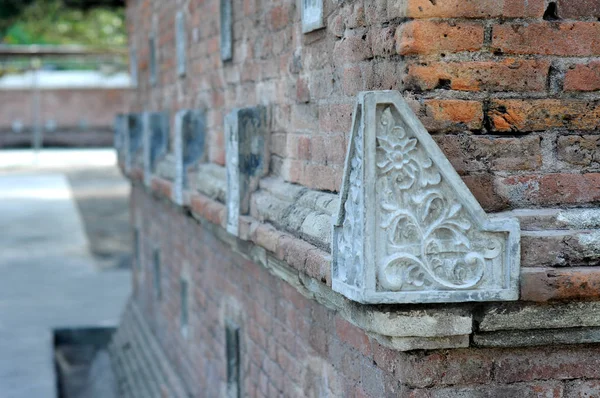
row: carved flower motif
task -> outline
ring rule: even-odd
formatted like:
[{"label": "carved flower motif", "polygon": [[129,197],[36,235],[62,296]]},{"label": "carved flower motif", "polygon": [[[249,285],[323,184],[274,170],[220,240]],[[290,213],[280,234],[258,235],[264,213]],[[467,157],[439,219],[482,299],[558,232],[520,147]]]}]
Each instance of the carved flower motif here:
[{"label": "carved flower motif", "polygon": [[383,174],[393,170],[402,170],[406,164],[410,163],[411,159],[411,152],[416,149],[417,141],[415,138],[408,139],[405,136],[404,130],[400,127],[396,127],[392,129],[392,135],[388,137],[378,137],[378,148],[380,148],[383,153],[382,159],[377,164]]}]

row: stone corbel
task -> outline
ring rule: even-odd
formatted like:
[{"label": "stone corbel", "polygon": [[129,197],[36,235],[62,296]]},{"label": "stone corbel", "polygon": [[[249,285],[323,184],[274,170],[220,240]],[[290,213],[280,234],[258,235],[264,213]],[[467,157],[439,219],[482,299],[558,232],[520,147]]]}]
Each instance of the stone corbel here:
[{"label": "stone corbel", "polygon": [[228,114],[225,120],[227,187],[227,231],[238,237],[239,227],[239,216],[248,214],[250,206],[250,194],[257,190],[260,178],[268,172],[269,163],[267,139],[268,135],[266,108],[260,107],[237,109]]},{"label": "stone corbel", "polygon": [[167,153],[169,140],[169,126],[170,122],[168,112],[145,112],[143,115],[143,140],[144,162],[144,184],[149,187],[152,180],[152,176],[156,173],[157,165]]},{"label": "stone corbel", "polygon": [[141,114],[131,113],[126,116],[127,120],[125,132],[124,146],[125,152],[125,172],[128,176],[134,166],[141,166],[142,149],[143,143],[142,120]]},{"label": "stone corbel", "polygon": [[174,140],[175,162],[175,183],[173,191],[173,200],[180,205],[184,204],[183,194],[184,190],[188,188],[189,180],[188,174],[196,169],[198,164],[206,161],[205,141],[206,129],[205,111],[201,110],[180,110],[175,117],[175,135]]},{"label": "stone corbel", "polygon": [[113,125],[113,132],[114,134],[113,143],[117,156],[118,165],[122,168],[124,167],[125,157],[125,138],[127,127],[127,115],[123,114],[116,114]]},{"label": "stone corbel", "polygon": [[332,243],[332,288],[350,299],[363,303],[426,303],[517,300],[520,251],[520,227],[517,218],[494,218],[487,215],[415,115],[397,91],[361,92],[357,101],[347,155],[339,207],[334,220]]}]

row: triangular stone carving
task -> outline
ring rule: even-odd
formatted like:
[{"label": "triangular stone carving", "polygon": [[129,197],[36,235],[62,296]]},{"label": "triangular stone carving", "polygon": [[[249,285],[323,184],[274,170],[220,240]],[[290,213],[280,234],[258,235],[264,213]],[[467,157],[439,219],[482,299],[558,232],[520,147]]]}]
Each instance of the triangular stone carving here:
[{"label": "triangular stone carving", "polygon": [[333,289],[351,299],[363,303],[420,303],[513,300],[518,299],[518,281],[520,250],[520,228],[517,219],[493,219],[486,214],[437,145],[397,91],[363,92],[358,97],[346,161],[339,208],[334,221],[332,244],[333,266],[332,273]]}]

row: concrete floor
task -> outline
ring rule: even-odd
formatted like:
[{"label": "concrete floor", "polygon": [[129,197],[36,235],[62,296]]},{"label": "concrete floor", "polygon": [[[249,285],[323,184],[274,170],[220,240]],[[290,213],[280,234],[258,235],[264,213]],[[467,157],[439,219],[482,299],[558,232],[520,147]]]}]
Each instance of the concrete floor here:
[{"label": "concrete floor", "polygon": [[[128,270],[111,268],[100,271],[91,252],[82,219],[72,194],[72,190],[65,175],[59,172],[51,172],[40,166],[27,169],[28,165],[20,165],[17,173],[0,172],[0,398],[56,398],[56,391],[53,359],[52,332],[54,328],[106,325],[116,325],[130,291],[130,275]],[[89,151],[85,157],[75,151],[70,158],[68,153],[61,153],[69,168],[79,167],[83,161],[88,168],[94,160]],[[7,156],[0,150],[0,168],[11,168],[9,158],[22,159],[13,153]],[[97,161],[102,164],[108,153],[98,153]]]}]

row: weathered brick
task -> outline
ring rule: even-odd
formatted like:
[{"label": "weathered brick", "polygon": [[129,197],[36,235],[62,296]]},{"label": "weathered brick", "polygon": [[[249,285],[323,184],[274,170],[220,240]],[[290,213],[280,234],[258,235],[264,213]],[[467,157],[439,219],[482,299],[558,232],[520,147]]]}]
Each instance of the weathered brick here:
[{"label": "weathered brick", "polygon": [[413,390],[409,396],[411,398],[450,398],[473,397],[481,398],[488,397],[508,397],[531,398],[558,398],[563,396],[563,387],[561,383],[553,381],[541,381],[534,383],[520,383],[508,385],[477,385],[469,387],[456,387],[426,390]]},{"label": "weathered brick", "polygon": [[541,138],[537,136],[530,136],[518,138],[489,137],[466,135],[442,135],[433,137],[459,174],[488,171],[504,171],[535,170],[542,166]]},{"label": "weathered brick", "polygon": [[521,300],[527,301],[544,302],[552,300],[571,300],[592,299],[596,300],[600,298],[600,272],[593,268],[571,268],[567,269],[545,268],[524,268],[521,273]]},{"label": "weathered brick", "polygon": [[172,183],[165,179],[157,177],[153,177],[151,181],[151,187],[152,191],[162,197],[170,200],[172,197]]},{"label": "weathered brick", "polygon": [[372,51],[366,36],[365,37],[359,36],[347,36],[336,42],[333,50],[334,63],[339,64],[343,64],[357,62],[371,58],[373,55]]},{"label": "weathered brick", "polygon": [[595,248],[599,243],[594,234],[584,231],[573,232],[568,230],[561,231],[539,232],[523,232],[521,239],[521,265],[525,267],[566,266],[570,267],[583,266],[595,266],[600,265],[600,251]]},{"label": "weathered brick", "polygon": [[565,390],[565,397],[572,398],[587,398],[596,397],[600,396],[600,380],[574,380],[566,383]]},{"label": "weathered brick", "polygon": [[369,30],[368,37],[372,50],[372,54],[375,56],[379,56],[383,57],[392,55],[395,51],[395,33],[396,29],[394,27],[390,27],[376,28],[374,27]]},{"label": "weathered brick", "polygon": [[286,151],[286,156],[293,159],[306,160],[311,160],[311,136],[307,135],[295,134],[288,134],[287,138]]},{"label": "weathered brick", "polygon": [[600,0],[556,0],[557,8],[557,17],[565,19],[595,19],[600,17]]},{"label": "weathered brick", "polygon": [[307,79],[303,78],[298,78],[296,84],[296,98],[298,102],[302,103],[306,103],[310,102],[310,91]]},{"label": "weathered brick", "polygon": [[349,132],[351,127],[354,108],[354,104],[327,104],[319,107],[318,114],[319,112],[319,128],[321,132]]},{"label": "weathered brick", "polygon": [[[514,350],[509,353],[504,353],[498,356],[495,366],[495,379],[502,383],[509,383],[538,380],[559,379],[598,378],[600,374],[600,359],[596,354],[597,348],[581,347],[556,348],[549,347],[543,348],[534,353],[527,350]],[[581,361],[581,357],[586,357],[587,361]]]},{"label": "weathered brick", "polygon": [[546,99],[538,99],[528,100],[510,99],[508,100],[495,100],[491,101],[487,115],[490,121],[492,130],[502,132],[516,132],[541,131],[553,128],[561,128],[585,130],[594,130],[600,123],[600,105],[597,101]]},{"label": "weathered brick", "polygon": [[276,31],[281,29],[286,26],[289,22],[289,10],[283,5],[279,5],[272,8],[269,12],[267,16],[267,22],[270,28]]},{"label": "weathered brick", "polygon": [[405,55],[427,54],[449,52],[477,51],[483,47],[484,31],[482,24],[472,23],[454,23],[419,20],[414,20],[400,25],[396,31],[396,50],[398,54]]},{"label": "weathered brick", "polygon": [[459,0],[434,1],[424,0],[408,0],[406,6],[405,16],[412,18],[489,18],[500,17],[513,18],[524,17],[541,18],[544,12],[545,7],[544,0],[489,0],[469,1],[467,2]]},{"label": "weathered brick", "polygon": [[590,173],[586,174],[560,174],[528,175],[499,178],[495,183],[495,191],[508,202],[514,205],[524,206],[537,205],[547,206],[596,202],[600,200],[600,173]]},{"label": "weathered brick", "polygon": [[594,61],[587,64],[580,64],[574,65],[566,71],[564,79],[563,87],[565,91],[595,91],[600,90],[600,61]]},{"label": "weathered brick", "polygon": [[366,356],[371,356],[371,345],[369,339],[364,331],[353,325],[339,316],[335,317],[335,327],[338,338],[343,342],[355,348]]},{"label": "weathered brick", "polygon": [[448,89],[464,91],[541,91],[545,90],[550,65],[549,61],[510,59],[499,61],[469,62],[435,62],[426,64],[414,62],[409,65],[405,85],[405,89],[421,91],[437,89]]},{"label": "weathered brick", "polygon": [[560,160],[571,164],[577,166],[591,167],[596,168],[600,167],[600,136],[596,135],[574,135],[572,136],[562,136],[558,137],[557,146],[557,155]]},{"label": "weathered brick", "polygon": [[344,68],[342,78],[342,82],[343,90],[344,94],[350,96],[354,96],[364,89],[364,80],[362,71],[360,65],[352,65]]},{"label": "weathered brick", "polygon": [[600,55],[600,41],[596,40],[600,32],[600,22],[557,22],[551,21],[526,24],[508,23],[493,26],[492,45],[494,51],[509,54],[535,54],[569,56],[589,56]]}]

